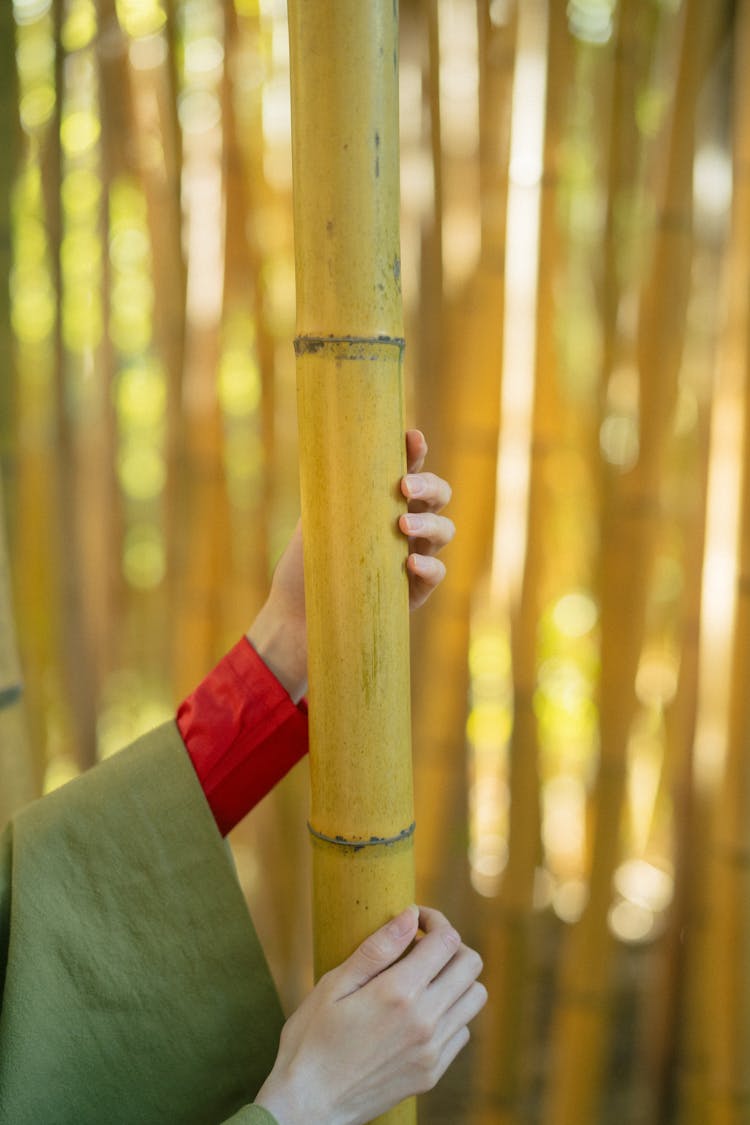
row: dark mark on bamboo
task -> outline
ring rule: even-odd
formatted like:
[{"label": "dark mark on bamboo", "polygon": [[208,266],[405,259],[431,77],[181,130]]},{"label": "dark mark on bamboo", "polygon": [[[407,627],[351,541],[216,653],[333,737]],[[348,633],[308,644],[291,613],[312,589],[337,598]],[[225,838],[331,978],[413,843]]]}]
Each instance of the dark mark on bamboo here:
[{"label": "dark mark on bamboo", "polygon": [[19,683],[14,683],[0,689],[0,710],[9,707],[17,702],[21,697],[23,693],[23,686]]}]

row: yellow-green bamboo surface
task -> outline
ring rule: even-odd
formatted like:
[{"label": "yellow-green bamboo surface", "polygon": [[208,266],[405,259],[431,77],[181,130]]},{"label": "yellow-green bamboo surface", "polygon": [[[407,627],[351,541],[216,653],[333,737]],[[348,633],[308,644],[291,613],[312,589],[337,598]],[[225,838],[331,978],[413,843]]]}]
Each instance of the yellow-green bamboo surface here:
[{"label": "yellow-green bamboo surface", "polygon": [[[398,20],[392,1],[363,4],[356,0],[320,3],[302,0],[289,6],[290,25],[297,302],[297,374],[309,659],[315,957],[317,975],[339,963],[369,933],[413,900],[413,808],[410,745],[408,602],[404,549],[396,525],[403,506],[398,480],[404,471],[398,152]],[[384,1115],[388,1123],[414,1120],[413,1102]]]}]

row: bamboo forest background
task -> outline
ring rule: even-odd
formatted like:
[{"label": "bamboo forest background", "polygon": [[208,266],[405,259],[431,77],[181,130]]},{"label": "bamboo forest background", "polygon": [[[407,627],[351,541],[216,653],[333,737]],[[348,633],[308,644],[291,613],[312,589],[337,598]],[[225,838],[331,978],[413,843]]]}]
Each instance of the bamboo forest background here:
[{"label": "bamboo forest background", "polygon": [[[746,1124],[750,1098],[750,452],[744,444],[750,328],[750,0],[401,0],[402,233],[408,418],[428,434],[431,468],[451,479],[458,536],[446,553],[448,580],[413,623],[413,704],[419,898],[442,906],[483,954],[491,999],[467,1051],[421,1109],[421,1121],[557,1125]],[[0,0],[0,275],[0,421],[7,555],[0,557],[0,804],[3,815],[87,769],[163,718],[249,625],[297,515],[293,249],[287,31],[284,0]],[[306,766],[302,765],[231,835],[238,870],[288,1008],[310,987]]]}]

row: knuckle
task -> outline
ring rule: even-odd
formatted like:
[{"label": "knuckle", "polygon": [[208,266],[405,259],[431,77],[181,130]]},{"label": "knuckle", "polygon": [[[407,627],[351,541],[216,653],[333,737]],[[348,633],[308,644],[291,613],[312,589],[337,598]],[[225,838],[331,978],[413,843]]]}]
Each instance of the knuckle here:
[{"label": "knuckle", "polygon": [[388,977],[383,977],[379,983],[381,1000],[385,1006],[395,1012],[401,1018],[405,1017],[409,1011],[411,1004],[411,996],[407,989],[398,986],[396,982]]},{"label": "knuckle", "polygon": [[434,1049],[433,1046],[434,1026],[432,1020],[424,1016],[419,1016],[413,1020],[412,1029],[413,1040],[420,1046],[422,1057],[431,1057]]},{"label": "knuckle", "polygon": [[426,1044],[420,1049],[417,1060],[417,1068],[422,1077],[422,1081],[427,1084],[427,1088],[431,1088],[435,1083],[439,1077],[439,1051],[431,1044]]},{"label": "knuckle", "polygon": [[386,940],[377,932],[367,938],[360,947],[360,954],[363,961],[369,966],[377,965],[382,966],[384,959],[388,952]]},{"label": "knuckle", "polygon": [[439,1079],[440,1075],[436,1073],[430,1068],[418,1066],[417,1070],[416,1079],[416,1093],[421,1095],[426,1093],[433,1089]]},{"label": "knuckle", "polygon": [[336,986],[336,980],[337,974],[335,969],[331,969],[322,975],[317,982],[316,989],[322,994],[326,994],[334,990]]},{"label": "knuckle", "polygon": [[430,1088],[434,1087],[440,1079],[447,1068],[447,1063],[442,1060],[440,1052],[435,1052],[427,1072]]}]

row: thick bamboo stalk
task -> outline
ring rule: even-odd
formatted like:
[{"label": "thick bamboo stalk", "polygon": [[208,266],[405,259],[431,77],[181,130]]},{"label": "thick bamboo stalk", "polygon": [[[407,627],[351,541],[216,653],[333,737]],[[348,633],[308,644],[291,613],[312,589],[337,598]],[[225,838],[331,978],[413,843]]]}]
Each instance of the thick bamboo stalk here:
[{"label": "thick bamboo stalk", "polygon": [[[398,166],[398,9],[390,0],[318,2],[296,0],[289,8],[290,25],[297,300],[297,370],[309,664],[315,954],[316,973],[322,973],[346,957],[368,933],[413,900],[413,810],[410,745],[408,591],[396,520],[403,509],[398,482],[404,468]],[[384,1116],[389,1123],[415,1119],[411,1101]]]}]

